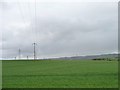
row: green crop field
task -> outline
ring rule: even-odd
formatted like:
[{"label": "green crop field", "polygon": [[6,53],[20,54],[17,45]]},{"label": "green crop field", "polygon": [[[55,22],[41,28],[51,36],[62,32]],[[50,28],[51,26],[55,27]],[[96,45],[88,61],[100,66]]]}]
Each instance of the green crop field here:
[{"label": "green crop field", "polygon": [[111,61],[102,61],[84,60],[45,60],[33,61],[31,60],[27,61],[23,60],[25,61],[15,60],[17,61],[3,61],[3,88],[117,88],[118,86],[118,64],[117,60]]}]

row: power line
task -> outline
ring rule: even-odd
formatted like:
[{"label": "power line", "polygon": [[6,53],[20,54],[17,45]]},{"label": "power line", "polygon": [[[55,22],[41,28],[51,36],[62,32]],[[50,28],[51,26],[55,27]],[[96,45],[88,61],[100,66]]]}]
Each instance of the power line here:
[{"label": "power line", "polygon": [[[36,45],[37,37],[37,20],[36,7],[36,0],[35,1],[35,8],[34,12],[35,16],[34,23],[34,31],[33,35],[35,32],[34,43],[33,42],[34,49],[34,61],[37,57],[36,56],[36,47],[37,43]],[[19,0],[18,3],[17,2],[21,16],[22,19],[25,25],[25,18],[23,14],[21,6]],[[19,59],[21,59],[21,50],[19,48]],[[33,27],[31,25],[31,29],[33,32]],[[28,5],[29,11],[30,9],[30,5]],[[31,20],[32,18],[32,17],[30,13]],[[30,11],[28,12],[31,13]],[[27,58],[28,58],[28,57],[27,56]]]},{"label": "power line", "polygon": [[36,5],[36,0],[35,1],[35,43],[37,40],[37,16],[36,7],[37,3]]},{"label": "power line", "polygon": [[[34,59],[36,59],[36,48],[35,48],[37,40],[37,20],[36,7],[36,0],[35,0],[34,5],[34,19],[33,23],[34,21],[34,26],[31,25],[31,29],[33,33],[33,40],[34,44],[33,42],[34,48]],[[31,21],[32,19],[31,10],[30,5],[30,1],[28,4],[28,8]]]},{"label": "power line", "polygon": [[35,1],[35,26],[34,24],[35,28],[34,26],[35,30],[35,40],[33,44],[34,50],[34,60],[38,59],[37,58],[36,53],[36,48],[37,42],[36,44],[37,38],[36,39],[37,35],[37,21],[36,8],[36,0]]},{"label": "power line", "polygon": [[[28,0],[28,5],[27,3],[29,14],[29,15],[31,22],[33,20],[32,17],[33,17],[31,13],[32,13],[30,6],[30,3],[32,3]],[[31,30],[33,34],[33,37],[32,42],[36,41],[35,40],[34,30],[33,23],[31,23]]]},{"label": "power line", "polygon": [[18,6],[21,16],[22,19],[25,25],[26,22],[25,21],[24,15],[23,15],[21,6],[19,1],[17,2]]},{"label": "power line", "polygon": [[[20,1],[18,0],[17,4],[21,17],[24,24],[25,26],[26,23],[24,15],[22,11],[21,4],[20,6]],[[19,49],[18,53],[19,51],[19,61],[21,58],[21,49]]]}]

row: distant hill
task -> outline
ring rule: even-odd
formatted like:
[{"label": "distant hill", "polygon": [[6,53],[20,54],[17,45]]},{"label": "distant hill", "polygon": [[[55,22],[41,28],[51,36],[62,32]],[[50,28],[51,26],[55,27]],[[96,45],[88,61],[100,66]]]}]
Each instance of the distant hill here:
[{"label": "distant hill", "polygon": [[71,59],[75,60],[79,60],[77,59],[82,60],[94,59],[107,58],[118,58],[118,54],[104,54],[100,55],[96,55],[82,56],[77,56],[65,57],[55,58],[50,58],[53,59],[64,60],[62,59],[66,60],[73,60]]}]

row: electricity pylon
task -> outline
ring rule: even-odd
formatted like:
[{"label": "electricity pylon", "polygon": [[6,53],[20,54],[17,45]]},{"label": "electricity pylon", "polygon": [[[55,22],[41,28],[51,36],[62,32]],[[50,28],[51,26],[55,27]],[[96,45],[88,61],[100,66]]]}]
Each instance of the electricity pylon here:
[{"label": "electricity pylon", "polygon": [[21,59],[21,49],[19,49],[19,59]]},{"label": "electricity pylon", "polygon": [[34,60],[36,60],[37,59],[36,54],[36,45],[38,44],[34,43],[33,44],[34,50],[33,55],[34,53]]}]

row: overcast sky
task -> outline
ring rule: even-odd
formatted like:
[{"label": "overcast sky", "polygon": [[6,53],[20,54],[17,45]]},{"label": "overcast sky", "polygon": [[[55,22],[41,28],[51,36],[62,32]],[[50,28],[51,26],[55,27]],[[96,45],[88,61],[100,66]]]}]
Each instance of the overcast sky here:
[{"label": "overcast sky", "polygon": [[[116,2],[73,2],[60,2],[38,2],[37,1],[36,6],[34,2],[22,2],[19,0],[15,2],[10,2],[7,0],[5,1],[0,3],[0,13],[2,21],[0,22],[2,25],[0,26],[2,33],[2,39],[0,42],[0,46],[1,46],[0,50],[2,51],[2,57],[5,58],[11,58],[18,57],[18,50],[20,47],[21,51],[21,56],[22,58],[26,58],[26,56],[33,57],[33,47],[32,43],[35,42],[37,43],[36,49],[38,58],[59,57],[64,56],[85,55],[103,54],[108,53],[114,53],[118,51],[118,3]],[[36,10],[36,15],[35,13]]]}]

